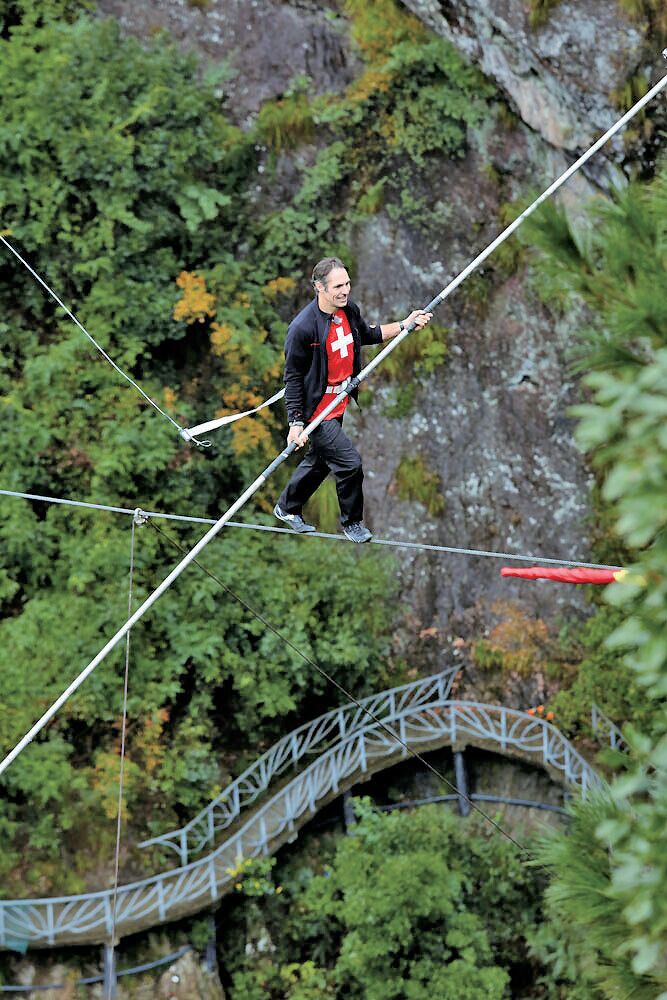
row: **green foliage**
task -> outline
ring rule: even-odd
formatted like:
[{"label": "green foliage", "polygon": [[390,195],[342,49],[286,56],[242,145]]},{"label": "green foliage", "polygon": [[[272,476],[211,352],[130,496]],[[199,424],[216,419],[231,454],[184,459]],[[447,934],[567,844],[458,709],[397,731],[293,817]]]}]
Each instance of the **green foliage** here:
[{"label": "green foliage", "polygon": [[[243,914],[272,942],[271,954],[234,949],[231,936],[225,948],[233,981],[231,1000],[243,997],[339,996],[385,1000],[392,998],[484,1000],[507,997],[512,976],[533,978],[527,940],[535,934],[539,919],[541,883],[517,858],[513,847],[485,826],[463,821],[442,808],[424,807],[415,812],[376,813],[363,799],[355,804],[358,821],[350,836],[314,845],[311,860],[307,850],[281,870],[282,902],[267,900],[260,913],[235,909],[232,922],[240,923]],[[293,985],[314,986],[313,994],[283,992],[289,969]]]},{"label": "green foliage", "polygon": [[[569,941],[569,960],[587,982],[595,983],[605,997],[631,996],[637,1000],[655,1000],[658,990],[667,984],[664,976],[645,975],[637,970],[628,951],[627,926],[619,917],[618,904],[613,883],[613,855],[609,852],[608,837],[599,835],[616,824],[624,824],[622,815],[612,800],[607,795],[590,798],[573,809],[567,835],[560,834],[544,839],[539,852],[539,863],[552,872],[554,877],[546,893],[549,907],[556,925],[571,925],[565,941]],[[577,947],[575,934],[586,941],[586,948]]]},{"label": "green foliage", "polygon": [[384,415],[394,419],[399,419],[407,417],[414,412],[415,402],[418,387],[416,381],[408,381],[407,383],[391,386],[389,393],[389,399],[384,403],[382,411]]},{"label": "green foliage", "polygon": [[571,737],[591,738],[593,734],[591,727],[591,706],[595,702],[601,710],[621,728],[627,721],[650,727],[653,713],[651,702],[647,703],[634,673],[625,662],[622,651],[607,648],[606,640],[623,619],[622,611],[603,604],[582,624],[561,632],[561,660],[548,672],[557,673],[561,684],[560,689],[550,703],[550,708],[554,711],[559,727]]},{"label": "green foliage", "polygon": [[51,21],[64,20],[70,21],[75,19],[83,13],[92,11],[94,7],[93,0],[0,0],[0,35],[5,36],[12,30],[18,29],[29,32]]},{"label": "green foliage", "polygon": [[[424,225],[433,213],[433,207],[409,197],[433,154],[460,158],[465,152],[467,130],[478,125],[487,113],[487,103],[495,91],[478,71],[469,65],[448,42],[434,37],[394,0],[375,0],[370,4],[351,0],[344,6],[352,25],[352,32],[366,67],[345,93],[311,98],[303,81],[281,100],[266,106],[259,115],[256,136],[275,150],[297,142],[313,139],[312,124],[324,146],[313,165],[305,166],[301,188],[287,207],[277,211],[260,227],[261,244],[256,251],[263,260],[279,255],[284,268],[294,274],[302,267],[310,247],[320,245],[322,252],[344,254],[350,222],[374,214],[382,204],[390,213],[392,205],[400,206],[400,214],[416,225]],[[331,231],[344,234],[331,243]],[[286,245],[285,232],[291,235]]]},{"label": "green foliage", "polygon": [[387,357],[375,375],[375,384],[384,382],[389,384],[389,390],[386,394],[383,409],[385,415],[398,420],[411,414],[420,385],[446,363],[448,352],[448,329],[433,321],[425,329],[413,332],[400,346],[395,352]]},{"label": "green foliage", "polygon": [[445,510],[445,501],[442,491],[442,484],[439,476],[436,472],[429,470],[422,455],[418,454],[411,456],[404,456],[399,463],[395,475],[394,483],[396,495],[402,500],[412,500],[421,503],[432,516],[437,516]]},{"label": "green foliage", "polygon": [[[468,852],[466,860],[457,853],[454,835],[456,819],[441,822],[444,812],[420,813],[409,822],[400,814],[386,816],[361,808],[362,821],[351,838],[339,846],[334,868],[328,878],[318,877],[309,888],[310,906],[342,926],[343,936],[335,971],[339,987],[349,996],[361,996],[376,1000],[407,996],[419,1000],[436,995],[444,998],[502,997],[508,980],[505,972],[493,963],[490,935],[478,911],[479,902],[466,895],[465,875],[474,851]],[[476,884],[484,880],[483,859],[477,856]]]},{"label": "green foliage", "polygon": [[476,665],[484,669],[498,669],[516,676],[532,676],[545,671],[556,651],[556,645],[545,622],[540,619],[528,615],[522,607],[507,601],[493,603],[491,609],[499,622],[490,632],[487,638],[478,640],[473,649],[473,655]]},{"label": "green foliage", "polygon": [[536,263],[546,295],[566,303],[574,297],[583,299],[594,313],[593,325],[583,332],[580,349],[581,368],[645,363],[656,347],[665,346],[667,325],[667,276],[662,261],[667,203],[667,174],[662,173],[651,186],[633,184],[616,192],[612,201],[598,201],[585,221],[574,224],[562,210],[549,203],[542,207],[534,220],[527,223],[527,238],[544,252]]},{"label": "green foliage", "polygon": [[384,202],[383,190],[386,183],[386,177],[380,177],[378,181],[371,185],[359,198],[357,204],[357,211],[363,216],[375,215],[383,206]]},{"label": "green foliage", "polygon": [[[367,161],[369,152],[376,152],[385,168],[399,152],[408,157],[414,166],[422,167],[428,154],[438,151],[450,156],[461,156],[465,148],[466,129],[479,123],[485,113],[485,101],[493,95],[493,89],[477,70],[465,62],[451,45],[430,35],[417,19],[403,10],[392,0],[375,0],[374,4],[347,3],[347,9],[352,18],[353,32],[366,63],[365,73],[351,85],[345,98],[322,101],[319,119],[323,124],[341,125],[356,138],[365,141],[352,143],[351,152],[357,161]],[[391,176],[384,168],[377,176],[387,176],[391,186]]]},{"label": "green foliage", "polygon": [[267,962],[260,967],[249,971],[239,971],[234,974],[231,997],[246,1000],[265,1000],[270,996],[286,1000],[324,1000],[328,997],[336,997],[334,987],[326,971],[318,968],[314,962],[307,960],[301,963],[291,962],[275,969]]},{"label": "green foliage", "polygon": [[234,890],[250,898],[256,898],[282,893],[282,886],[275,886],[272,876],[272,870],[276,863],[275,858],[261,857],[248,859],[238,859],[235,867],[226,869],[226,873],[235,879]]},{"label": "green foliage", "polygon": [[314,134],[314,122],[310,102],[304,93],[296,93],[281,99],[265,103],[260,110],[257,120],[256,127],[259,135],[275,154],[288,147],[312,140]]},{"label": "green foliage", "polygon": [[667,581],[664,570],[667,551],[666,518],[664,492],[667,487],[667,452],[664,417],[667,412],[667,349],[661,348],[639,368],[635,362],[615,372],[598,372],[587,379],[594,392],[594,402],[580,409],[580,441],[593,448],[607,471],[604,496],[617,507],[617,528],[627,545],[641,548],[634,563],[647,585],[618,584],[611,588],[609,600],[625,612],[625,620],[609,640],[612,646],[626,651],[625,662],[653,702],[652,724],[635,737],[639,746],[632,773],[617,780],[613,787],[615,808],[603,830],[614,850],[612,885],[614,899],[622,912],[627,948],[633,955],[632,968],[637,975],[655,975],[663,988],[667,987],[667,957],[664,946],[667,923],[667,907],[661,887],[667,883],[667,863],[662,843],[667,815],[667,771],[663,764],[667,739],[667,636]]},{"label": "green foliage", "polygon": [[[335,693],[309,665],[198,570],[162,597],[160,614],[146,619],[132,636],[126,800],[133,840],[144,831],[155,832],[188,817],[220,790],[219,754],[273,741],[305,715],[315,715],[333,705]],[[321,571],[322,552],[290,539],[269,545],[243,533],[229,534],[205,559],[206,566],[280,629],[289,621],[289,640],[360,696],[390,683],[387,642],[370,638],[382,632],[383,602],[392,588],[383,565],[346,551],[337,556],[337,570],[352,582],[344,589]],[[29,837],[33,862],[72,854],[67,886],[77,879],[77,865],[89,870],[92,857],[112,849],[100,830],[100,813],[114,815],[118,769],[117,745],[122,687],[119,674],[122,657],[119,653],[96,671],[53,722],[48,742],[25,751],[8,772],[9,796],[2,809],[17,838]],[[53,582],[63,588],[61,597],[46,589],[25,602],[22,612],[0,626],[8,686],[0,734],[3,746],[10,747],[63,688],[63,664],[70,664],[66,676],[73,675],[99,649],[101,637],[112,635],[125,618],[128,529],[89,519],[85,546],[72,563],[65,545],[52,568]],[[142,600],[165,575],[179,553],[144,527],[138,538],[135,600]],[[38,649],[39,700],[24,682],[25,673],[34,663]],[[33,804],[40,793],[39,824],[32,811],[17,807],[25,795]],[[73,527],[61,513],[59,530]],[[71,548],[80,543],[81,534],[72,533]],[[198,535],[181,537],[188,548]],[[60,534],[49,535],[53,550]],[[49,762],[49,780],[40,760]],[[9,893],[19,887],[5,883]]]},{"label": "green foliage", "polygon": [[588,451],[602,481],[602,499],[614,507],[617,534],[629,551],[639,582],[615,584],[605,592],[607,601],[618,609],[623,620],[607,641],[607,648],[623,653],[624,670],[634,681],[646,705],[634,729],[626,729],[633,749],[625,770],[613,782],[610,798],[578,808],[576,820],[583,832],[578,842],[562,837],[550,846],[547,857],[554,870],[552,893],[568,918],[585,933],[601,960],[597,980],[606,997],[652,997],[667,989],[667,905],[663,888],[667,882],[667,855],[663,846],[667,819],[667,578],[664,571],[667,560],[667,440],[664,433],[667,410],[667,348],[665,344],[665,294],[667,283],[664,261],[666,173],[647,186],[632,185],[596,214],[594,227],[585,240],[577,240],[563,218],[552,214],[542,229],[547,271],[566,295],[582,297],[596,315],[588,355],[598,368],[585,378],[591,401],[576,408],[579,444]]},{"label": "green foliage", "polygon": [[[271,262],[271,268],[276,269],[273,261],[280,260],[283,271],[296,273],[302,263],[306,259],[311,247],[326,246],[331,249],[328,233],[340,209],[340,196],[339,187],[350,174],[346,144],[341,140],[335,140],[318,154],[317,158],[304,177],[301,188],[295,195],[288,206],[270,215],[260,224],[261,258]],[[285,233],[290,234],[286,245]]]},{"label": "green foliage", "polygon": [[306,509],[307,518],[312,520],[321,531],[334,533],[340,530],[340,509],[334,479],[329,476],[308,503]]},{"label": "green foliage", "polygon": [[527,934],[530,956],[542,965],[544,972],[537,977],[538,995],[546,1000],[604,1000],[603,995],[594,985],[593,978],[596,965],[595,958],[578,928],[574,927],[562,910],[549,900],[545,900],[545,921]]},{"label": "green foliage", "polygon": [[432,321],[422,330],[415,330],[394,353],[389,355],[379,372],[379,377],[387,377],[393,381],[413,382],[433,374],[446,362],[448,352],[447,341],[449,330],[436,322]]},{"label": "green foliage", "polygon": [[[460,157],[465,149],[466,129],[480,123],[485,113],[482,99],[491,97],[494,91],[481,76],[478,70],[467,64],[439,39],[430,38],[419,44],[400,42],[392,48],[388,59],[381,68],[393,78],[397,92],[394,100],[380,105],[384,118],[379,124],[379,130],[390,148],[405,153],[418,166],[423,165],[426,155],[437,151]],[[477,100],[470,100],[474,93]]]},{"label": "green foliage", "polygon": [[559,4],[561,0],[529,0],[529,23],[532,28],[538,28],[548,21],[551,10]]},{"label": "green foliage", "polygon": [[[237,248],[257,232],[246,193],[256,180],[254,140],[226,122],[213,91],[199,80],[196,65],[161,38],[148,47],[121,35],[114,23],[49,17],[41,28],[35,19],[0,41],[0,86],[3,96],[0,154],[0,208],[11,237],[112,356],[184,425],[219,408],[236,409],[279,379],[285,299],[295,285],[287,273],[276,273],[273,249],[250,264]],[[217,515],[257,472],[259,463],[284,438],[277,417],[260,418],[219,435],[209,454],[188,449],[98,355],[5,250],[0,275],[0,397],[1,427],[0,478],[4,487],[128,506]],[[186,819],[218,792],[235,768],[298,721],[332,707],[337,698],[321,677],[196,568],[184,575],[132,632],[123,842],[128,844]],[[5,499],[0,527],[0,632],[5,686],[0,745],[10,748],[126,619],[130,530],[129,519]],[[95,671],[42,735],[9,769],[0,814],[5,846],[0,864],[4,895],[80,890],[87,875],[110,872],[115,830],[123,657],[120,648]],[[207,553],[206,565],[282,628],[289,622],[292,641],[361,695],[391,682],[382,611],[389,584],[389,564],[345,550],[335,562],[347,585],[322,572],[321,548],[269,542],[230,529]],[[149,526],[136,529],[135,606],[165,577],[181,554]],[[335,175],[343,151],[334,146],[308,181],[307,195],[316,200]],[[203,532],[171,528],[187,548]],[[307,233],[300,253],[311,253],[318,234]]]},{"label": "green foliage", "polygon": [[[646,73],[640,71],[625,80],[622,85],[614,91],[613,97],[617,105],[625,112],[649,91],[650,83]],[[645,147],[653,135],[654,123],[646,108],[636,114],[631,123],[623,131],[622,136],[624,145],[629,154],[629,159],[632,154],[631,146],[639,144]]]},{"label": "green foliage", "polygon": [[633,19],[647,23],[648,27],[648,34],[656,43],[667,38],[667,11],[662,0],[619,0],[620,8]]}]

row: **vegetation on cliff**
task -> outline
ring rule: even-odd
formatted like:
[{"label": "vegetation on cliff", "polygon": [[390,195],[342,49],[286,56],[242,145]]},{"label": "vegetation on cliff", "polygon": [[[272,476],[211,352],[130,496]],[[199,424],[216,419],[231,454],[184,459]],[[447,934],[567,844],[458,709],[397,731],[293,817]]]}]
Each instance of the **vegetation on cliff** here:
[{"label": "vegetation on cliff", "polygon": [[[121,36],[114,23],[89,19],[87,2],[0,2],[0,199],[2,226],[117,360],[182,422],[255,404],[277,385],[285,320],[302,296],[304,267],[333,228],[331,251],[349,252],[351,225],[384,207],[426,227],[429,214],[407,180],[434,157],[461,157],[467,133],[487,116],[493,91],[479,73],[391,0],[345,5],[365,67],[345,94],[312,98],[301,79],[245,132],[231,125],[196,65],[160,37],[147,46]],[[433,811],[383,818],[363,808],[355,835],[331,848],[329,867],[286,872],[280,895],[263,872],[257,895],[279,923],[277,954],[231,965],[232,996],[326,997],[339,989],[378,1000],[405,995],[487,998],[530,987],[546,998],[651,997],[667,987],[664,829],[667,819],[665,686],[667,670],[665,547],[667,365],[664,248],[667,177],[648,187],[632,186],[579,229],[551,211],[533,236],[543,249],[551,305],[583,297],[594,317],[579,354],[591,399],[580,412],[580,440],[599,470],[603,498],[617,513],[617,535],[650,586],[611,588],[608,604],[555,658],[564,682],[555,707],[571,733],[583,733],[592,695],[616,721],[633,720],[633,753],[620,770],[610,798],[577,808],[571,833],[545,846],[543,861],[553,872],[548,921],[540,918],[541,876],[521,866],[504,842]],[[220,436],[211,454],[193,452],[119,380],[13,259],[1,259],[0,476],[4,487],[115,504],[214,515],[230,501],[283,439],[279,417],[267,415]],[[133,634],[126,781],[126,843],[188,818],[255,754],[293,725],[330,707],[335,697],[304,664],[193,568]],[[11,746],[126,617],[130,526],[113,517],[6,500],[0,530],[0,635],[5,681],[0,743]],[[0,815],[4,849],[0,866],[4,895],[76,891],[108,874],[112,857],[121,701],[120,654],[99,669],[41,737],[9,770]],[[289,622],[290,638],[359,696],[404,678],[384,624],[396,590],[391,565],[372,554],[336,553],[336,576],[323,574],[320,551],[292,540],[268,541],[229,531],[206,556],[207,566],[280,627]],[[274,154],[321,136],[301,165],[291,205],[256,209],[256,184],[262,146]],[[135,601],[165,577],[178,552],[148,526],[137,531]],[[395,488],[437,514],[442,508],[438,480],[419,456],[404,463]],[[446,348],[429,336],[410,360],[418,374],[443,362]],[[171,528],[186,545],[200,532]]]},{"label": "vegetation on cliff", "polygon": [[[429,38],[424,28],[389,0],[382,0],[383,18],[369,19],[363,3],[348,8],[367,68],[345,95],[310,100],[295,80],[293,98],[264,107],[254,127],[245,133],[227,122],[212,84],[200,80],[196,64],[160,36],[146,45],[121,35],[115,22],[88,18],[89,4],[57,0],[47,5],[22,0],[0,4],[0,86],[3,96],[0,172],[3,229],[110,353],[181,424],[257,404],[279,383],[284,322],[302,298],[303,272],[329,231],[344,215],[370,211],[370,197],[407,157],[417,168],[430,154],[461,155],[467,128],[482,117],[489,87],[447,44]],[[134,507],[213,515],[230,503],[282,442],[281,416],[269,413],[220,434],[207,454],[189,448],[111,369],[6,250],[0,262],[2,451],[0,475],[6,488]],[[329,707],[338,696],[304,673],[303,662],[262,631],[197,570],[190,572],[132,634],[125,843],[188,819],[254,753],[287,729]],[[0,591],[6,698],[0,729],[1,744],[9,748],[126,618],[130,520],[6,499],[1,532]],[[0,815],[6,846],[0,865],[5,895],[78,890],[111,864],[121,700],[120,654],[100,667],[35,744],[10,768]],[[381,612],[394,591],[389,563],[369,552],[361,562],[348,548],[336,556],[347,587],[320,573],[316,549],[228,533],[206,556],[211,569],[290,629],[290,636],[358,695],[402,681],[404,666],[392,655]],[[323,146],[287,209],[258,211],[254,199],[261,146],[311,137],[303,115],[316,119]],[[148,526],[138,529],[134,601],[148,594],[178,558],[177,550]],[[425,337],[423,364],[437,364],[443,353]],[[360,158],[362,133],[372,136],[374,155]],[[185,545],[202,530],[171,527]],[[269,494],[258,497],[259,512],[271,510]]]},{"label": "vegetation on cliff", "polygon": [[667,540],[667,441],[664,434],[667,409],[667,279],[663,255],[667,201],[667,172],[663,172],[649,185],[634,184],[591,211],[588,226],[570,225],[563,214],[549,209],[536,236],[544,251],[542,271],[564,297],[581,297],[591,309],[592,321],[584,339],[580,366],[591,372],[584,377],[591,399],[579,408],[578,440],[588,451],[602,481],[602,499],[612,507],[616,532],[631,554],[629,561],[640,582],[614,585],[606,591],[606,602],[617,609],[616,626],[603,645],[627,685],[624,698],[631,703],[636,722],[625,730],[633,748],[628,759],[616,762],[618,771],[608,799],[575,807],[574,835],[558,837],[544,848],[543,859],[554,871],[549,896],[568,921],[581,928],[598,963],[595,977],[608,998],[630,995],[648,1000],[667,990],[667,924],[665,831],[667,827]]}]

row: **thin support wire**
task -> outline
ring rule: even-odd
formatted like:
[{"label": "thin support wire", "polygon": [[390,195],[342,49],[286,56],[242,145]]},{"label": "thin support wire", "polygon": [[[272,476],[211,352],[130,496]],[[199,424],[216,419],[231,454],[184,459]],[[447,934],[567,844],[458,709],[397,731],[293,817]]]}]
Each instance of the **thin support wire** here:
[{"label": "thin support wire", "polygon": [[[129,681],[130,641],[131,629],[126,634],[121,737],[117,814],[115,853],[114,860],[114,877],[112,903],[112,916],[110,938],[110,948],[112,952],[115,947],[115,937],[117,914],[120,844],[121,840],[121,827],[124,781],[124,768],[127,722],[127,708]],[[145,522],[145,518],[137,510],[131,524],[130,564],[129,573],[128,602],[128,618],[132,613],[135,542],[135,530],[136,526]],[[107,991],[105,1000],[112,1000],[114,985],[111,981],[104,984]]]},{"label": "thin support wire", "polygon": [[200,443],[182,427],[167,413],[124,371],[117,364],[87,330],[74,314],[63,302],[55,292],[7,240],[4,236],[0,235],[0,240],[7,248],[11,252],[63,310],[111,366],[132,386],[139,392],[150,405],[174,426],[185,440],[192,440],[199,445]]},{"label": "thin support wire", "polygon": [[[527,849],[508,833],[467,795],[459,791],[453,783],[419,753],[411,748],[400,736],[361,702],[331,675],[305,653],[293,642],[281,632],[259,612],[250,605],[210,570],[195,558],[193,562],[249,613],[259,621],[282,642],[295,652],[343,695],[403,748],[407,753],[426,767],[444,784],[457,793],[457,797],[465,799],[473,810],[480,814],[494,829],[512,843],[526,859],[533,860]],[[185,551],[177,541],[155,524],[149,521],[154,530],[166,539],[181,552]]]}]

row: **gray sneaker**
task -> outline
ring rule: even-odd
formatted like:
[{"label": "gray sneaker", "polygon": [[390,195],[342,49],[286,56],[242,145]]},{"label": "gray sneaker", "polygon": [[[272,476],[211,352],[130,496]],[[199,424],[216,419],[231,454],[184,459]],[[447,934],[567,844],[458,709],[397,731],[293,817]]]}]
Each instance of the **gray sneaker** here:
[{"label": "gray sneaker", "polygon": [[305,522],[301,515],[288,513],[281,508],[277,503],[274,507],[273,512],[276,517],[287,524],[291,529],[298,533],[310,533],[316,531],[316,527]]},{"label": "gray sneaker", "polygon": [[345,536],[351,541],[359,544],[369,542],[373,537],[371,532],[360,522],[354,522],[343,526],[342,525]]}]

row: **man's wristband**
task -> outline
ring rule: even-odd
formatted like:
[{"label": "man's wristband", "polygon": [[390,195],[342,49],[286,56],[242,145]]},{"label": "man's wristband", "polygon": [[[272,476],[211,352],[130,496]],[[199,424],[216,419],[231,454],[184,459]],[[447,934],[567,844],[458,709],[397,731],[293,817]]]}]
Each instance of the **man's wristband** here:
[{"label": "man's wristband", "polygon": [[293,427],[295,426],[300,427],[304,427],[304,422],[300,420],[296,421],[289,422],[289,427]]}]

